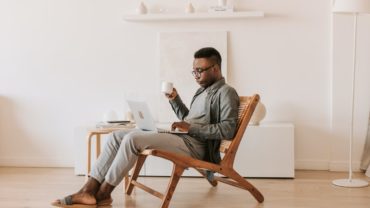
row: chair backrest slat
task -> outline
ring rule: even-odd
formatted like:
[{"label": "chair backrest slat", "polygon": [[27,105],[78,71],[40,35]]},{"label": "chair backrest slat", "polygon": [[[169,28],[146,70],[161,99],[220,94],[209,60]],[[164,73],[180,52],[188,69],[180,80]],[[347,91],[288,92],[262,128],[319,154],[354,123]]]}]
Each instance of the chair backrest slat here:
[{"label": "chair backrest slat", "polygon": [[238,120],[236,133],[233,139],[231,140],[222,140],[220,148],[220,152],[225,153],[225,154],[221,162],[225,165],[232,167],[237,150],[239,146],[241,140],[248,125],[250,118],[251,118],[256,106],[259,101],[259,96],[260,95],[256,94],[252,96],[241,96],[240,99],[240,103],[238,115]]}]

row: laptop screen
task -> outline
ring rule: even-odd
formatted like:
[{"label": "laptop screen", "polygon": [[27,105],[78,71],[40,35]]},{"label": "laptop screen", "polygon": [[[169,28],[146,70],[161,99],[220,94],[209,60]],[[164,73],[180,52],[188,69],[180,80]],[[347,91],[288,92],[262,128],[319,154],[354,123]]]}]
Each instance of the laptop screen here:
[{"label": "laptop screen", "polygon": [[153,118],[148,107],[147,103],[143,101],[137,101],[127,100],[127,102],[132,113],[137,127],[142,130],[151,131],[156,131],[157,129]]}]

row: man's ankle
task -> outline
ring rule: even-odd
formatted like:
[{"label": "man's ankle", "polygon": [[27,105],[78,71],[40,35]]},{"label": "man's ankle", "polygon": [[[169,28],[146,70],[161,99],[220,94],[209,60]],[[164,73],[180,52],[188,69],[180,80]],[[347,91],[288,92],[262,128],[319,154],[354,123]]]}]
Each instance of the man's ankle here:
[{"label": "man's ankle", "polygon": [[98,191],[100,187],[100,183],[95,179],[90,177],[89,178],[88,180],[80,191],[82,193],[86,193],[94,196]]},{"label": "man's ankle", "polygon": [[95,196],[95,197],[97,200],[98,201],[104,200],[110,198],[111,198],[111,194],[115,187],[116,186],[113,186],[105,182],[103,182],[100,187],[98,191]]}]

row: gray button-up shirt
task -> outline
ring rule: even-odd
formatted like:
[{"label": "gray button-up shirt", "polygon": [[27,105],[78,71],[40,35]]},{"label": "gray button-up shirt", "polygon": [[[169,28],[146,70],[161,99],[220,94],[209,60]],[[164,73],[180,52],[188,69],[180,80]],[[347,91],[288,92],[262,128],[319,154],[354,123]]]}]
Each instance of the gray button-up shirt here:
[{"label": "gray button-up shirt", "polygon": [[[237,124],[239,103],[239,97],[234,88],[226,84],[223,78],[206,88],[199,88],[195,94],[190,105],[190,111],[184,104],[179,96],[170,101],[171,106],[179,119],[190,123],[189,134],[182,136],[186,144],[195,157],[216,163],[220,163],[220,159],[219,147],[222,139],[231,139],[234,137]],[[203,153],[197,150],[203,146],[204,150]]]}]

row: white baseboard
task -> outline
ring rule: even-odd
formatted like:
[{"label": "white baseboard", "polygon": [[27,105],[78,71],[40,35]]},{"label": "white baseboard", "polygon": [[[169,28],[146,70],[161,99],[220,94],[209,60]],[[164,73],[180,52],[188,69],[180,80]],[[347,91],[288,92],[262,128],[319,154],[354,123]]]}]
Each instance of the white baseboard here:
[{"label": "white baseboard", "polygon": [[15,167],[73,167],[73,162],[68,162],[66,158],[17,158],[3,157],[1,158],[0,159],[0,166]]},{"label": "white baseboard", "polygon": [[329,161],[325,160],[296,160],[295,163],[295,169],[298,170],[328,170],[329,168]]},{"label": "white baseboard", "polygon": [[[318,160],[296,160],[295,163],[295,169],[298,170],[320,170],[339,171],[348,171],[349,167],[348,161],[336,161]],[[352,167],[353,171],[358,172],[360,171],[360,161],[355,161],[353,162],[352,163]]]},{"label": "white baseboard", "polygon": [[[329,170],[332,171],[349,171],[349,161],[331,161],[329,165]],[[352,170],[356,172],[359,172],[360,170],[360,161],[355,161],[353,162],[352,163]]]}]

